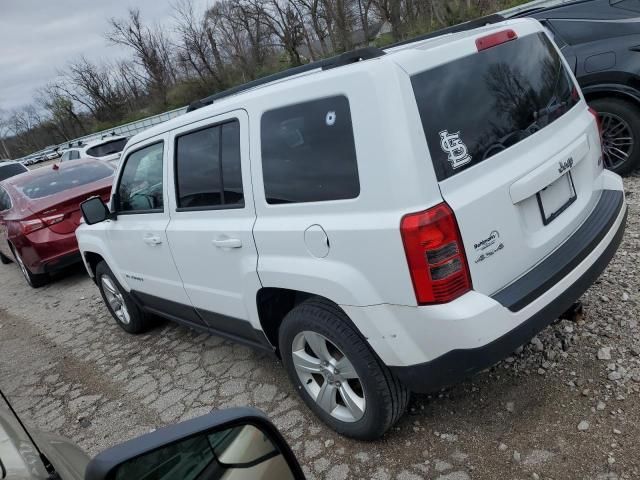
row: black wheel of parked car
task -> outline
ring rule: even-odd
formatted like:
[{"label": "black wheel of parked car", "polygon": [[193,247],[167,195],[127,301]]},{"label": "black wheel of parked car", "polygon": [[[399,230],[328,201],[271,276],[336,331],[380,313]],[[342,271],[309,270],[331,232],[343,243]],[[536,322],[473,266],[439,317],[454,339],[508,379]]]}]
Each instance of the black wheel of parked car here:
[{"label": "black wheel of parked car", "polygon": [[0,252],[0,263],[5,265],[8,264],[12,263],[11,259],[7,257]]},{"label": "black wheel of parked car", "polygon": [[49,280],[49,276],[46,274],[35,274],[30,271],[23,261],[20,255],[12,245],[11,249],[14,255],[15,260],[28,284],[33,288],[39,288],[47,284]]},{"label": "black wheel of parked car", "polygon": [[591,101],[589,105],[599,113],[603,132],[603,151],[605,168],[622,175],[630,173],[640,165],[640,108],[630,102],[617,98],[602,98]]},{"label": "black wheel of parked car", "polygon": [[376,357],[369,347],[351,325],[347,316],[338,306],[323,298],[313,297],[298,305],[287,314],[280,328],[279,345],[283,363],[293,384],[305,402],[318,417],[341,434],[361,440],[372,440],[380,437],[397,422],[404,412],[409,400],[409,392],[393,375],[389,369]]},{"label": "black wheel of parked car", "polygon": [[100,290],[103,299],[109,311],[120,327],[129,333],[136,334],[145,332],[151,327],[151,323],[149,319],[133,300],[128,292],[123,289],[106,263],[103,261],[96,266],[96,282]]}]

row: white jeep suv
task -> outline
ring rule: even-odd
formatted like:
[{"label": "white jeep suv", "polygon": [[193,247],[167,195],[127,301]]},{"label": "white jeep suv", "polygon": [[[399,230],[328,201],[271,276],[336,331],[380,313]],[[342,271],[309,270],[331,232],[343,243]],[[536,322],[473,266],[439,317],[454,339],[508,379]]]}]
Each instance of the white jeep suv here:
[{"label": "white jeep suv", "polygon": [[620,177],[604,170],[597,117],[590,111],[562,55],[537,22],[525,18],[382,50],[370,49],[336,57],[205,99],[194,111],[138,134],[126,144],[108,208],[97,198],[82,204],[86,223],[76,231],[83,258],[118,325],[133,334],[147,329],[154,314],[208,332],[278,353],[296,389],[312,410],[339,433],[362,439],[378,438],[403,415],[410,391],[424,392],[439,388],[496,363],[557,318],[594,282],[613,256],[623,236],[627,209]]}]

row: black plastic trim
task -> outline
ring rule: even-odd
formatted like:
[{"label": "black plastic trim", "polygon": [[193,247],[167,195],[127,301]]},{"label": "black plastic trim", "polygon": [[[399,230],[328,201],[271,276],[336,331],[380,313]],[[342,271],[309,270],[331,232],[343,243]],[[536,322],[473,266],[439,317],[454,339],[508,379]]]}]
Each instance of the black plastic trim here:
[{"label": "black plastic trim", "polygon": [[390,368],[403,384],[416,393],[428,393],[458,382],[471,375],[495,364],[507,356],[517,348],[527,342],[567,310],[595,281],[611,261],[623,239],[628,211],[624,213],[624,218],[614,237],[602,254],[582,276],[554,300],[530,318],[499,338],[481,347],[470,349],[459,349],[453,350],[429,362],[416,365]]},{"label": "black plastic trim", "polygon": [[604,237],[609,231],[616,220],[623,205],[624,195],[622,191],[604,190],[594,210],[578,229],[571,235],[567,241],[553,252],[542,262],[518,280],[493,295],[492,298],[512,311],[519,311],[538,298],[565,276],[589,255],[593,249]]},{"label": "black plastic trim", "polygon": [[200,309],[137,291],[133,290],[130,293],[135,302],[145,311],[191,328],[214,335],[226,338],[238,343],[262,350],[275,352],[263,331],[254,329],[250,322],[221,314]]},{"label": "black plastic trim", "polygon": [[82,258],[79,252],[75,252],[45,263],[43,269],[44,273],[50,274],[51,273],[55,273],[73,265],[77,264],[82,262]]}]

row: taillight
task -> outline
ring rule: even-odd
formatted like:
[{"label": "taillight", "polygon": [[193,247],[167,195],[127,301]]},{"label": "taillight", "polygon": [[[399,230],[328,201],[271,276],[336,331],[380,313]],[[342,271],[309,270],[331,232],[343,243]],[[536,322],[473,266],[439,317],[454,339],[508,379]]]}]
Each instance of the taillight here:
[{"label": "taillight", "polygon": [[593,108],[589,107],[588,109],[591,114],[595,117],[598,128],[599,133],[601,142],[602,142],[603,132],[601,119],[599,113],[595,110]]},{"label": "taillight", "polygon": [[24,235],[31,233],[49,226],[51,226],[61,222],[65,219],[65,214],[58,214],[39,219],[25,220],[20,222],[21,228]]},{"label": "taillight", "polygon": [[401,233],[410,272],[418,304],[447,303],[462,295],[471,289],[471,282],[467,263],[461,238],[455,217],[448,204],[442,203],[426,211],[406,215],[401,222]]},{"label": "taillight", "polygon": [[480,52],[494,47],[517,39],[518,37],[515,31],[510,29],[495,33],[476,39],[476,43],[477,49]]}]

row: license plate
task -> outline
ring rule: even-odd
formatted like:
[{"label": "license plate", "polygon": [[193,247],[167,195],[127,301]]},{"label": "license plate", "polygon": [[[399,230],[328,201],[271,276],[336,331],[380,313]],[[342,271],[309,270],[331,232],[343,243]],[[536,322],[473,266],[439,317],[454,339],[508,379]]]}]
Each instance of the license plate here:
[{"label": "license plate", "polygon": [[577,196],[571,173],[572,172],[568,172],[562,176],[541,191],[537,193],[537,198],[542,218],[543,224],[546,226],[554,220],[576,200]]}]

